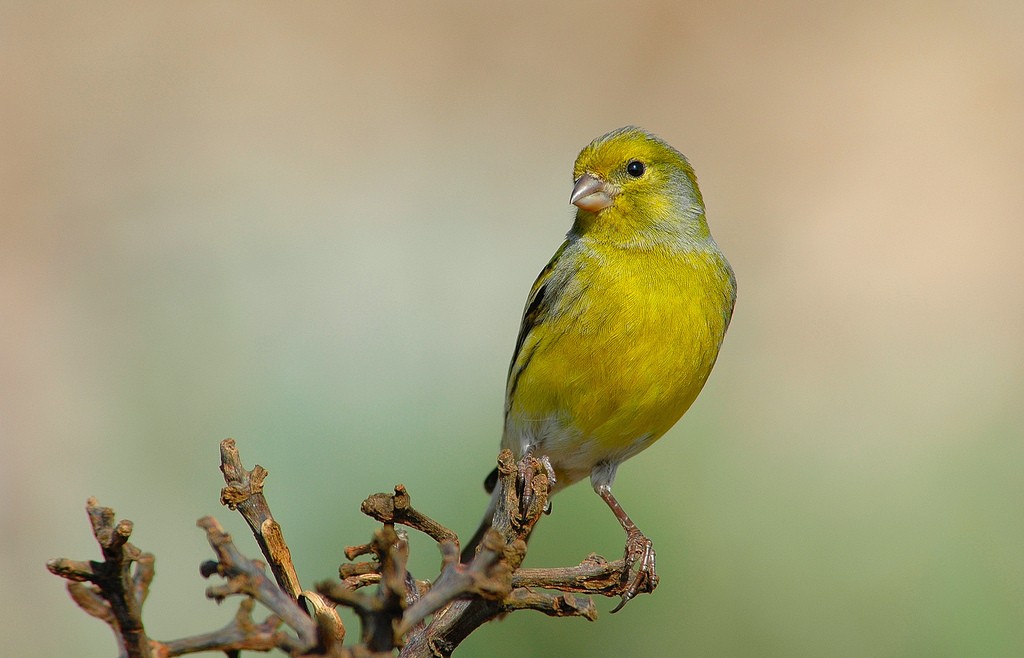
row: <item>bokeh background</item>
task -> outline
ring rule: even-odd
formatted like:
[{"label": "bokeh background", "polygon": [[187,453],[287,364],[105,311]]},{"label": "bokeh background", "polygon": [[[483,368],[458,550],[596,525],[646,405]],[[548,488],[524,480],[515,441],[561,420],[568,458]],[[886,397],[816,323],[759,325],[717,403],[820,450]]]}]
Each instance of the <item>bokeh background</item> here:
[{"label": "bokeh background", "polygon": [[[197,566],[211,554],[194,520],[214,513],[252,556],[258,552],[239,519],[219,505],[218,440],[235,436],[245,461],[269,468],[268,493],[307,586],[335,574],[343,546],[365,541],[375,524],[357,513],[362,497],[404,482],[421,508],[461,532],[471,532],[486,501],[480,485],[497,452],[505,374],[527,289],[571,222],[571,164],[578,150],[597,135],[630,122],[655,131],[689,155],[700,176],[713,232],[737,271],[740,301],[719,364],[698,404],[663,441],[622,468],[615,492],[658,546],[661,587],[611,617],[607,600],[596,624],[521,613],[477,631],[459,656],[585,655],[1021,655],[1024,651],[1024,184],[1024,4],[1017,2],[793,2],[765,2],[108,3],[7,2],[0,6],[0,532],[3,654],[108,657],[115,647],[106,626],[79,611],[43,565],[51,557],[96,558],[83,506],[90,494],[136,523],[134,543],[157,554],[157,576],[144,618],[153,637],[169,639],[218,627],[236,608],[206,602]],[[584,484],[562,494],[534,537],[530,564],[573,564],[591,551],[618,556],[622,532]],[[439,560],[429,541],[413,544],[416,575],[432,574]]]}]

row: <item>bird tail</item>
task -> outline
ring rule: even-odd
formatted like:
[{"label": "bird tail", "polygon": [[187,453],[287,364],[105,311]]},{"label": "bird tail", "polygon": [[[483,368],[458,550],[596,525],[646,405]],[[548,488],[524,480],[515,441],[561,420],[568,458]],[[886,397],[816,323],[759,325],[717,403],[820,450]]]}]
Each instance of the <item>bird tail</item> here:
[{"label": "bird tail", "polygon": [[478,528],[470,540],[463,546],[460,558],[461,563],[466,563],[472,560],[475,555],[478,546],[487,530],[491,528],[497,501],[497,486],[496,488],[498,474],[497,467],[487,477],[484,484],[485,490],[490,494],[490,501]]},{"label": "bird tail", "polygon": [[477,530],[474,534],[462,549],[461,556],[461,563],[469,563],[474,557],[477,549],[484,535],[492,526],[492,521],[496,505],[496,496],[492,493],[490,502]]}]

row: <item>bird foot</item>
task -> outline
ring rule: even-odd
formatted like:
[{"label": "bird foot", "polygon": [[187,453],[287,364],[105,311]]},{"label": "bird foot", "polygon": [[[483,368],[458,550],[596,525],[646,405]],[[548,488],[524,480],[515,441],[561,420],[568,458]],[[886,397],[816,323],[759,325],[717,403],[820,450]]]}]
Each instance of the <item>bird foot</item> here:
[{"label": "bird foot", "polygon": [[621,602],[610,612],[615,613],[622,609],[636,594],[653,592],[659,581],[659,577],[656,572],[656,555],[652,541],[637,529],[633,528],[627,532],[627,540],[625,548],[625,560],[629,581],[621,596]]},{"label": "bird foot", "polygon": [[[535,503],[536,493],[533,486],[533,479],[537,472],[534,466],[535,463],[531,448],[520,462],[518,482],[520,492],[520,512],[523,518],[527,517]],[[554,470],[549,459],[546,455],[542,455],[538,460],[545,470],[548,480],[548,491],[550,492],[554,486],[556,480]],[[550,497],[544,503],[544,512],[549,511]]]}]

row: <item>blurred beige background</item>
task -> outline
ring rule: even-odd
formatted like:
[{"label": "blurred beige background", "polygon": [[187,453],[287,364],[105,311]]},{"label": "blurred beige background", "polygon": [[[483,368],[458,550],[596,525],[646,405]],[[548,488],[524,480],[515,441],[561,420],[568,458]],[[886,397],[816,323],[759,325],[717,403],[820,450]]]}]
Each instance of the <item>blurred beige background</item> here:
[{"label": "blurred beige background", "polygon": [[[591,138],[630,122],[653,130],[688,154],[700,175],[713,232],[738,272],[740,302],[718,366],[698,404],[663,441],[622,468],[615,492],[658,546],[662,586],[612,617],[606,600],[596,624],[520,613],[476,633],[458,655],[1019,655],[1024,653],[1024,334],[1024,40],[1024,4],[1017,2],[794,2],[384,3],[4,3],[0,9],[0,534],[3,654],[108,657],[115,647],[106,627],[77,610],[43,564],[51,557],[97,558],[82,506],[90,494],[136,523],[135,544],[157,554],[157,577],[144,617],[151,635],[165,640],[211,629],[235,611],[206,601],[197,566],[211,554],[194,520],[212,512],[233,531],[243,551],[257,553],[241,522],[218,504],[217,441],[235,436],[246,461],[269,468],[268,493],[307,586],[334,574],[344,545],[364,542],[374,525],[357,513],[362,497],[404,481],[421,508],[463,533],[473,529],[486,500],[479,486],[497,451],[504,378],[527,289],[568,228],[572,160]],[[535,537],[532,565],[573,564],[591,551],[617,556],[622,532],[585,484],[561,495]],[[424,577],[437,567],[435,548],[420,541],[413,566]],[[650,504],[655,489],[679,500],[671,517]]]}]

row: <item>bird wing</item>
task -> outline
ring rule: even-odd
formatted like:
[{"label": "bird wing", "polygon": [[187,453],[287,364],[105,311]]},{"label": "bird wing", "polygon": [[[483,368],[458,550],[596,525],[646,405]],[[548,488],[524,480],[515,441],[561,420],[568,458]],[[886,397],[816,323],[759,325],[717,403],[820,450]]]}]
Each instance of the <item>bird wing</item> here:
[{"label": "bird wing", "polygon": [[519,376],[525,368],[532,353],[523,354],[523,347],[528,337],[550,306],[558,292],[550,290],[547,284],[556,268],[558,262],[570,242],[565,241],[542,270],[535,281],[528,296],[519,332],[509,368],[507,379],[507,400],[511,400]]}]

